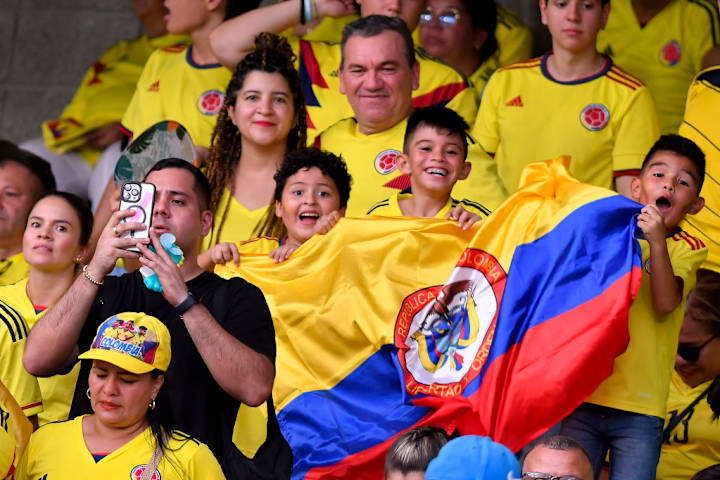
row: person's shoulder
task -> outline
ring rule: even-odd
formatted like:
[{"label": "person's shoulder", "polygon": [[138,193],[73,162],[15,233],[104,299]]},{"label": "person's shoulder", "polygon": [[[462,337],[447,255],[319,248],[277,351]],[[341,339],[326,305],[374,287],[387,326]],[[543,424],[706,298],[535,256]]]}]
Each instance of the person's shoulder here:
[{"label": "person's shoulder", "polygon": [[703,251],[708,250],[706,244],[698,237],[694,236],[682,229],[678,229],[675,233],[670,236],[667,240],[668,245],[674,247],[669,249],[671,259],[676,254],[683,252],[697,252],[702,254]]},{"label": "person's shoulder", "polygon": [[376,203],[367,211],[366,215],[372,215],[383,216],[387,215],[387,211],[390,207],[391,199],[387,198]]},{"label": "person's shoulder", "polygon": [[30,440],[34,439],[36,442],[45,441],[52,441],[54,444],[59,438],[63,438],[63,441],[69,441],[71,437],[68,436],[68,432],[74,428],[78,428],[78,424],[82,421],[83,415],[72,419],[50,422],[43,425],[33,432]]},{"label": "person's shoulder", "polygon": [[29,329],[25,320],[19,310],[10,303],[8,298],[0,298],[0,341],[13,343],[27,339]]},{"label": "person's shoulder", "polygon": [[715,87],[720,88],[720,65],[716,65],[703,70],[697,74],[695,78],[693,83],[704,83]]},{"label": "person's shoulder", "polygon": [[499,68],[492,77],[499,77],[515,75],[535,70],[540,70],[544,56],[540,56],[534,58],[513,63]]},{"label": "person's shoulder", "polygon": [[640,90],[647,90],[646,85],[639,79],[633,75],[619,67],[616,64],[612,63],[604,76],[607,79],[620,86],[621,90],[625,90],[629,92],[634,92]]},{"label": "person's shoulder", "polygon": [[326,140],[331,138],[336,135],[354,135],[357,130],[357,120],[353,117],[348,117],[338,121],[328,127],[317,136],[322,140]]},{"label": "person's shoulder", "polygon": [[[714,0],[687,0],[684,2],[680,2],[684,7],[689,21],[684,22],[684,26],[689,29],[694,29],[698,27],[696,21],[707,21],[710,23],[713,30],[711,34],[715,36],[717,35],[718,23],[720,21],[717,2]],[[693,34],[698,34],[700,33],[693,30]],[[715,43],[719,40],[716,38]]]}]

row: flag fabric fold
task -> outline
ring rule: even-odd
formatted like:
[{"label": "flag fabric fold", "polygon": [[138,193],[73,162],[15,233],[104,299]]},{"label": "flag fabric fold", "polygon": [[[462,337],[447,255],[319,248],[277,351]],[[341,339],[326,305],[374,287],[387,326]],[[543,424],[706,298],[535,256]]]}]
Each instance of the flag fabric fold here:
[{"label": "flag fabric fold", "polygon": [[294,453],[293,478],[382,478],[384,456],[392,440],[406,429],[431,424],[462,433],[487,435],[516,451],[575,409],[611,372],[614,358],[628,346],[627,313],[641,280],[640,251],[634,233],[639,205],[608,190],[579,183],[567,173],[567,157],[529,165],[524,172],[520,188],[478,227],[464,232],[451,222],[428,219],[344,218],[327,236],[316,236],[301,246],[286,263],[276,265],[262,255],[243,257],[238,268],[229,263],[215,270],[224,277],[239,275],[262,289],[270,306],[277,335],[276,381],[273,391],[279,424]]}]

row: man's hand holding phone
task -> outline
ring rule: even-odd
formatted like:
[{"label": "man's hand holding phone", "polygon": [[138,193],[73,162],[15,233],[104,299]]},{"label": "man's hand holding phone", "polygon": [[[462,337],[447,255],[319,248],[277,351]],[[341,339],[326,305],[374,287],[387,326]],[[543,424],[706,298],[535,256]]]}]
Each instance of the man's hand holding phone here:
[{"label": "man's hand holding phone", "polygon": [[103,230],[97,244],[95,253],[88,265],[88,272],[91,277],[99,281],[112,271],[119,258],[130,259],[138,259],[141,254],[127,249],[139,243],[146,245],[150,243],[150,238],[135,238],[123,235],[134,230],[141,231],[146,229],[146,224],[138,222],[122,221],[126,218],[131,217],[136,214],[131,208],[114,212]]}]

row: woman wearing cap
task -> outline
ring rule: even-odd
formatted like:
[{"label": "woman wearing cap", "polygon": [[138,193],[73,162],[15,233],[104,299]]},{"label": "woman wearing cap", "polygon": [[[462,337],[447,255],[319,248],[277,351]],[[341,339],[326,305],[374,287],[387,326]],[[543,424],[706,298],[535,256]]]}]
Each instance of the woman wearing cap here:
[{"label": "woman wearing cap", "polygon": [[720,424],[717,419],[720,412],[720,304],[717,300],[720,296],[720,273],[702,269],[698,271],[696,285],[689,296],[682,327],[680,332],[678,350],[667,405],[667,413],[660,459],[656,479],[661,480],[683,480],[691,477],[697,472],[711,465],[720,463]]},{"label": "woman wearing cap", "polygon": [[[171,360],[170,335],[164,324],[157,319],[142,313],[127,313],[114,315],[101,324],[91,348],[78,358],[92,361],[88,393],[94,414],[81,416],[69,421],[49,424],[42,427],[33,434],[15,476],[17,480],[35,480],[44,476],[54,479],[100,478],[114,480],[158,480],[225,479],[220,466],[206,445],[170,427],[170,414],[166,407],[155,401],[164,381],[164,374]],[[118,338],[119,329],[126,334]]]}]

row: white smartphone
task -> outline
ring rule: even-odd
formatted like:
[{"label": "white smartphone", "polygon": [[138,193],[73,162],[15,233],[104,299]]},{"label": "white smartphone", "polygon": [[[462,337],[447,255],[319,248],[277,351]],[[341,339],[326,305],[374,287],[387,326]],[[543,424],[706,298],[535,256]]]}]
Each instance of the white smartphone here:
[{"label": "white smartphone", "polygon": [[[134,215],[123,218],[120,222],[137,222],[145,224],[146,228],[143,230],[135,230],[127,232],[122,236],[126,238],[149,238],[149,230],[151,226],[153,208],[154,206],[155,187],[152,183],[136,182],[127,182],[122,186],[120,206],[120,210],[130,209],[134,211]],[[127,247],[127,250],[139,252],[136,246]]]}]

